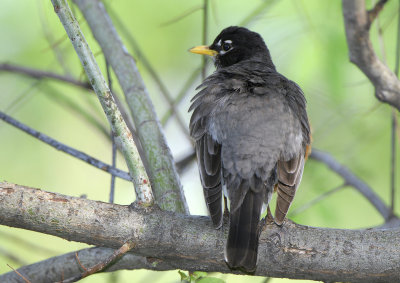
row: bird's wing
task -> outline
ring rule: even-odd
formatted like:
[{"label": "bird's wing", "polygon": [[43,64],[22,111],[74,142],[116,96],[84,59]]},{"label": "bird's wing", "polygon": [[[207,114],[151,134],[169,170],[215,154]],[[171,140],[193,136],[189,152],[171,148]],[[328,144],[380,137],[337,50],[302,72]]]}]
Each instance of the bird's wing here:
[{"label": "bird's wing", "polygon": [[220,152],[221,146],[212,139],[210,135],[204,134],[200,139],[196,141],[196,149],[198,164],[204,195],[209,212],[214,225],[217,228],[221,227],[222,223],[222,196],[221,189],[222,191],[221,180],[221,157]]},{"label": "bird's wing", "polygon": [[[192,100],[192,104],[188,111],[193,111],[190,123],[190,133],[196,142],[196,151],[200,176],[203,188],[204,195],[209,212],[214,225],[217,228],[221,227],[223,218],[222,203],[221,167],[221,146],[207,131],[207,126],[209,117],[217,98],[215,94],[219,93],[215,86],[214,88],[203,88]],[[204,86],[204,82],[200,87],[200,88]]]},{"label": "bird's wing", "polygon": [[278,177],[277,190],[277,201],[275,215],[275,221],[278,225],[282,224],[292,202],[296,192],[298,186],[300,182],[302,177],[305,159],[304,157],[304,153],[301,153],[296,156],[288,161],[278,161],[277,173]]},{"label": "bird's wing", "polygon": [[[282,224],[295,195],[297,188],[300,183],[302,177],[305,160],[306,160],[311,147],[310,146],[311,139],[310,134],[310,128],[306,111],[306,101],[302,91],[296,83],[288,80],[286,83],[286,98],[292,111],[299,122],[299,125],[301,129],[302,139],[302,146],[294,156],[290,158],[280,158],[277,165],[277,173],[278,177],[277,190],[278,195],[275,216],[275,222],[280,225]],[[290,144],[293,141],[287,140]],[[287,144],[286,147],[291,146]]]}]

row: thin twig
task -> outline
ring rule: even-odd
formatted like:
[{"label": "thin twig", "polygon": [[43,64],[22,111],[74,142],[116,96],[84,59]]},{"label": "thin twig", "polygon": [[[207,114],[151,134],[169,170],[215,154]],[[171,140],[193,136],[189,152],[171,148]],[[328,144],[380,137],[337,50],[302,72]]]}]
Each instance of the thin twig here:
[{"label": "thin twig", "polygon": [[[398,120],[396,110],[392,107],[391,120],[391,176],[391,208],[394,213],[395,205],[396,179],[396,158],[397,154],[396,145],[396,135],[398,127]],[[395,68],[394,72],[398,78],[399,77],[400,49],[400,0],[398,3],[398,15],[397,38],[396,45],[395,64]]]},{"label": "thin twig", "polygon": [[[185,98],[188,93],[190,89],[190,88],[199,76],[201,72],[202,68],[200,67],[195,70],[187,80],[178,94],[173,103],[174,106],[176,106]],[[173,112],[170,108],[164,115],[161,120],[162,125],[165,125],[169,120],[172,116]]]},{"label": "thin twig", "polygon": [[[70,77],[72,73],[69,66],[66,63],[66,54],[59,46],[55,45],[53,45],[54,39],[52,26],[49,22],[48,19],[47,6],[45,2],[42,2],[40,6],[40,16],[39,16],[41,24],[42,32],[43,32],[48,44],[52,51],[59,65],[62,69],[64,74]],[[50,65],[54,65],[53,61]]]},{"label": "thin twig", "polygon": [[122,22],[119,16],[114,13],[111,7],[107,7],[113,17],[113,20],[121,31],[125,37],[132,48],[134,52],[155,82],[159,88],[160,92],[167,101],[170,109],[175,116],[178,124],[185,136],[189,138],[188,128],[186,124],[180,114],[174,103],[174,99],[169,91],[161,79],[157,72],[153,67],[150,62],[144,54],[136,41],[130,32]]},{"label": "thin twig", "polygon": [[[208,6],[209,0],[203,0],[203,20],[202,39],[202,44],[204,45],[208,44],[208,38],[207,40],[208,32]],[[204,80],[206,76],[206,73],[208,58],[205,58],[208,56],[202,56],[202,64],[201,75],[201,79]]]},{"label": "thin twig", "polygon": [[80,260],[78,254],[78,252],[75,252],[75,257],[78,263],[82,269],[86,272],[87,270],[88,269],[84,266],[83,265]]},{"label": "thin twig", "polygon": [[[35,69],[31,69],[24,67],[4,63],[0,65],[0,71],[6,71],[23,74],[28,76],[39,80],[35,85],[39,83],[41,79],[45,78],[48,79],[52,79],[64,82],[93,91],[93,90],[90,84],[65,76],[60,75]],[[119,100],[117,95],[115,93],[114,97],[115,101],[119,108],[123,117],[126,122],[128,127],[133,135],[135,135],[135,131],[132,123],[123,105]],[[68,98],[64,97],[62,101],[72,106],[72,101],[65,101]],[[97,127],[103,132],[103,129],[97,123],[93,123]],[[29,86],[28,91],[32,90],[34,86]],[[79,114],[86,116],[83,111]],[[89,122],[94,122],[90,117]],[[74,104],[74,107],[80,107],[76,104]],[[6,108],[10,110],[10,107]]]},{"label": "thin twig", "polygon": [[334,157],[329,154],[316,149],[313,149],[309,157],[314,160],[322,162],[326,165],[333,171],[342,177],[347,184],[353,187],[361,193],[377,210],[383,217],[387,221],[394,217],[395,217],[392,212],[372,189],[372,188],[363,181],[356,176],[346,167],[334,159]]},{"label": "thin twig", "polygon": [[104,163],[99,160],[92,157],[82,152],[63,144],[56,140],[25,125],[9,116],[3,112],[0,111],[0,119],[21,130],[55,148],[59,150],[75,157],[97,168],[107,172],[125,180],[130,181],[132,180],[128,172],[113,168],[109,165]]},{"label": "thin twig", "polygon": [[[116,146],[113,134],[111,132],[112,148],[112,168],[115,168],[116,166],[117,147]],[[115,189],[115,176],[113,175],[111,175],[110,192],[109,197],[109,201],[110,203],[114,203]]]},{"label": "thin twig", "polygon": [[163,27],[176,23],[180,21],[186,17],[189,16],[195,12],[196,12],[204,7],[201,5],[197,5],[199,6],[196,6],[187,10],[188,11],[183,12],[179,15],[167,21],[160,24],[161,27]]},{"label": "thin twig", "polygon": [[306,210],[312,206],[326,198],[334,193],[335,193],[346,187],[348,185],[345,183],[325,192],[308,202],[301,206],[293,210],[289,213],[289,217],[292,217]]},{"label": "thin twig", "polygon": [[19,93],[13,96],[16,97],[10,102],[8,106],[5,107],[9,113],[13,111],[27,101],[32,98],[34,94],[38,91],[37,88],[41,83],[43,81],[38,80],[30,84]]},{"label": "thin twig", "polygon": [[[394,213],[395,197],[395,177],[396,157],[395,159],[396,153],[396,111],[394,107],[390,107],[392,108],[390,120],[391,132],[391,143],[390,172],[390,206],[393,213]],[[378,14],[375,16],[376,20],[377,32],[378,36],[378,40],[381,51],[382,61],[387,65],[385,46],[384,44],[383,33]],[[379,2],[374,6],[377,7],[380,2]],[[397,54],[396,57],[397,60]],[[396,70],[395,73],[396,75]]]},{"label": "thin twig", "polygon": [[239,26],[246,26],[250,25],[253,21],[257,20],[257,16],[258,17],[266,11],[266,9],[271,7],[273,3],[277,1],[273,0],[264,0],[253,10],[239,23]]},{"label": "thin twig", "polygon": [[397,153],[396,146],[396,142],[397,120],[397,114],[395,108],[392,107],[391,116],[391,153],[390,168],[391,166],[390,175],[390,179],[391,197],[390,195],[391,201],[391,209],[394,214],[395,205],[396,179],[396,151]]},{"label": "thin twig", "polygon": [[152,205],[154,201],[151,185],[139,153],[132,136],[117,106],[109,89],[106,84],[103,76],[80,28],[78,23],[72,13],[66,0],[52,0],[54,9],[66,31],[84,68],[90,82],[97,95],[113,131],[117,145],[118,145],[124,157],[132,179],[136,193],[137,201],[144,206]]},{"label": "thin twig", "polygon": [[106,259],[104,261],[100,262],[94,266],[89,268],[85,268],[81,263],[77,254],[76,252],[76,256],[77,260],[80,265],[85,271],[81,274],[75,277],[67,279],[68,280],[63,280],[63,283],[75,282],[91,275],[95,273],[99,272],[103,270],[111,264],[111,263],[120,258],[129,251],[135,247],[135,243],[128,241],[130,242],[127,242],[118,249],[110,256]]},{"label": "thin twig", "polygon": [[368,13],[369,27],[375,19],[376,19],[383,8],[387,1],[388,0],[381,0],[377,2],[373,8],[374,9],[369,10]]},{"label": "thin twig", "polygon": [[91,85],[87,82],[83,82],[72,78],[57,74],[50,72],[34,69],[21,66],[14,65],[6,63],[1,63],[0,66],[0,71],[4,71],[21,74],[24,75],[37,79],[52,79],[61,81],[77,86],[87,89],[92,89]]},{"label": "thin twig", "polygon": [[31,281],[30,281],[26,278],[20,273],[11,266],[8,264],[6,265],[10,268],[27,283],[31,283]]},{"label": "thin twig", "polygon": [[188,165],[196,159],[196,154],[194,151],[188,154],[184,157],[178,161],[176,162],[176,166],[179,173],[181,174]]},{"label": "thin twig", "polygon": [[83,108],[81,103],[78,103],[73,99],[71,97],[60,92],[55,88],[47,84],[39,87],[41,91],[50,99],[54,102],[59,104],[63,109],[67,109],[80,116],[85,120],[92,126],[99,130],[108,141],[109,137],[109,134],[107,130],[106,125],[98,120],[95,116],[97,114],[91,114],[90,112]]},{"label": "thin twig", "polygon": [[[116,147],[114,136],[114,135],[111,128],[111,133],[112,153],[112,168],[115,168],[116,166],[116,156],[117,152]],[[109,202],[112,203],[114,202],[115,186],[115,177],[113,174],[111,177],[110,191],[109,196]],[[113,92],[112,85],[112,81],[111,77],[110,68],[109,64],[107,60],[105,60],[106,66],[107,78],[108,82],[108,86],[111,92],[112,94]]]}]

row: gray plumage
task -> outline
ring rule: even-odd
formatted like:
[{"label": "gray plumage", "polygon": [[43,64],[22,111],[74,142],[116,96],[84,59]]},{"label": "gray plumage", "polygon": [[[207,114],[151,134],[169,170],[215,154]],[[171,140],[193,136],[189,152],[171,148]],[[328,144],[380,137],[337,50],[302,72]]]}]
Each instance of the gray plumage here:
[{"label": "gray plumage", "polygon": [[[226,259],[229,265],[234,268],[240,267],[252,272],[256,267],[260,216],[263,203],[268,202],[276,184],[278,195],[275,220],[278,225],[282,224],[301,178],[303,170],[306,148],[310,142],[308,118],[305,110],[306,102],[302,91],[296,84],[277,72],[269,56],[269,52],[262,40],[257,34],[242,28],[231,27],[221,33],[210,48],[225,39],[235,42],[236,33],[248,32],[264,45],[250,57],[242,59],[235,63],[224,66],[217,54],[217,70],[198,87],[199,91],[192,100],[192,104],[189,110],[193,112],[190,122],[190,134],[195,139],[200,175],[208,208],[214,225],[218,228],[222,225],[223,215],[221,196],[222,184],[226,186],[230,203],[230,228],[226,251]],[[224,38],[224,32],[231,37]]]}]

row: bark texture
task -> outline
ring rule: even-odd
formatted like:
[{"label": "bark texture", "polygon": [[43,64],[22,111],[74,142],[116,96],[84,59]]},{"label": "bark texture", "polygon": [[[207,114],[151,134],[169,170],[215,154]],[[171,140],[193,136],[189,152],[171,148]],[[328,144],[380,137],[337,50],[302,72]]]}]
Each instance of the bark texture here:
[{"label": "bark texture", "polygon": [[360,69],[369,79],[373,84],[375,88],[375,96],[381,101],[387,103],[400,110],[400,81],[396,76],[377,56],[373,49],[369,36],[369,30],[371,23],[374,18],[366,9],[365,4],[365,0],[342,0],[343,12],[346,35],[349,51],[350,61],[357,65]]},{"label": "bark texture", "polygon": [[[66,196],[8,183],[0,183],[0,224],[27,229],[57,236],[69,240],[77,241],[103,247],[118,248],[128,240],[133,240],[137,246],[131,251],[139,256],[150,257],[155,261],[163,262],[171,269],[198,270],[232,273],[225,264],[223,254],[227,231],[214,229],[209,218],[200,216],[186,216],[153,208],[141,208],[124,206]],[[265,226],[260,237],[258,265],[255,275],[329,281],[374,282],[395,282],[400,280],[400,229],[380,230],[376,229],[356,230],[346,230],[308,227],[286,221],[281,228],[271,223]],[[0,282],[4,279],[6,275],[1,275]]]},{"label": "bark texture", "polygon": [[161,125],[158,119],[146,88],[134,60],[125,47],[115,29],[109,16],[108,15],[102,2],[98,0],[73,0],[82,12],[92,31],[95,38],[101,47],[104,54],[114,71],[122,88],[133,118],[138,136],[145,154],[148,165],[148,171],[155,199],[157,203],[162,209],[184,213],[189,213],[183,190],[178,177],[170,150],[166,142]]}]

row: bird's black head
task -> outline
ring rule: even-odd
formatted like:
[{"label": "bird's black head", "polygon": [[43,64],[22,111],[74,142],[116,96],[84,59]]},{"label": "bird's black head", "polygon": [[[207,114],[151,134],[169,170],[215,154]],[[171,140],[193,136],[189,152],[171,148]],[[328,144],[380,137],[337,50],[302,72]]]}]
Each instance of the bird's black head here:
[{"label": "bird's black head", "polygon": [[194,53],[210,55],[213,56],[216,67],[219,68],[227,67],[242,61],[253,58],[256,59],[261,59],[273,68],[274,68],[269,51],[262,38],[259,34],[242,27],[232,26],[221,31],[221,32],[210,46],[201,46],[193,48],[190,51]]}]

